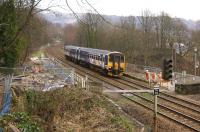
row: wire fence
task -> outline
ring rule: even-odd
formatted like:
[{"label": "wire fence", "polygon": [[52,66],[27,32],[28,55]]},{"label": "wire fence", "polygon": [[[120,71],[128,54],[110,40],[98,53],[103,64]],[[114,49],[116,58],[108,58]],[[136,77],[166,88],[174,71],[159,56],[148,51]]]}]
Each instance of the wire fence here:
[{"label": "wire fence", "polygon": [[145,73],[146,70],[150,71],[148,72],[153,72],[158,73],[162,71],[161,68],[147,66],[141,65],[137,65],[128,63],[126,66],[126,71],[129,71],[127,72],[132,71],[138,73]]},{"label": "wire fence", "polygon": [[11,100],[12,95],[11,97],[12,92],[11,87],[16,88],[30,89],[42,91],[47,91],[62,88],[66,86],[70,86],[69,87],[77,85],[80,87],[87,89],[87,83],[88,78],[87,76],[83,77],[77,74],[75,74],[75,72],[74,68],[64,68],[58,60],[51,58],[42,58],[38,59],[33,59],[31,64],[22,67],[12,68],[0,67],[0,91],[1,97],[0,95],[1,109],[0,116],[3,115],[9,111]]},{"label": "wire fence", "polygon": [[183,73],[179,73],[175,72],[174,74],[174,78],[176,82],[176,83],[181,84],[189,84],[200,83],[200,77],[198,76],[193,75],[185,73],[187,72],[185,71],[181,72]]},{"label": "wire fence", "polygon": [[74,69],[72,68],[64,68],[58,63],[55,60],[47,58],[45,58],[38,60],[37,64],[22,67],[18,68],[10,68],[0,67],[1,72],[2,70],[0,77],[0,84],[3,86],[5,76],[7,75],[11,75],[12,73],[13,77],[12,80],[13,80],[11,85],[14,86],[25,86],[26,88],[38,90],[49,90],[52,88],[58,87],[62,87],[65,85],[74,85]]}]

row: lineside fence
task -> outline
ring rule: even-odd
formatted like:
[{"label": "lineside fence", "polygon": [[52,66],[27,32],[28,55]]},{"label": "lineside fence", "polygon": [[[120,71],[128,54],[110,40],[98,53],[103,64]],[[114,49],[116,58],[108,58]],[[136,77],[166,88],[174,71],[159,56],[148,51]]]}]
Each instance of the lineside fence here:
[{"label": "lineside fence", "polygon": [[[73,78],[73,84],[75,85],[79,85],[77,86],[83,88],[88,89],[88,87],[89,87],[87,82],[89,81],[87,74],[85,77],[84,77],[80,75],[76,74],[73,70],[73,73],[69,75],[71,76],[68,76]],[[61,63],[62,65],[62,62],[61,61],[56,59],[57,58],[53,58],[53,62],[54,61],[62,67]]]}]

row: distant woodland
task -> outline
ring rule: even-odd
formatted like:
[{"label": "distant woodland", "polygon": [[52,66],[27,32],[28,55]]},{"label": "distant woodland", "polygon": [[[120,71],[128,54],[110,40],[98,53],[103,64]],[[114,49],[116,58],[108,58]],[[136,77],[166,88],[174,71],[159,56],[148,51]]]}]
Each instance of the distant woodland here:
[{"label": "distant woodland", "polygon": [[[194,74],[194,47],[200,50],[200,21],[197,22],[197,26],[195,30],[190,29],[179,19],[170,17],[167,13],[161,12],[160,15],[156,16],[147,10],[141,13],[141,16],[137,17],[129,16],[131,17],[121,17],[120,22],[114,24],[103,18],[100,14],[88,13],[78,19],[78,24],[67,25],[64,29],[64,40],[66,44],[72,44],[87,47],[104,49],[121,51],[121,52],[125,53],[127,62],[136,64],[137,65],[141,65],[158,67],[162,67],[162,62],[163,58],[173,58],[174,68],[176,71],[180,71],[185,70],[190,73]],[[198,51],[196,52],[197,56],[199,56]],[[197,57],[197,61],[199,61],[199,57]]]},{"label": "distant woodland", "polygon": [[[114,23],[97,12],[93,13],[86,13],[79,17],[74,12],[74,16],[77,20],[78,23],[68,24],[63,27],[63,25],[56,24],[46,20],[40,13],[44,11],[49,11],[50,7],[46,9],[38,9],[37,7],[41,0],[1,0],[0,5],[0,66],[12,67],[23,64],[31,53],[39,49],[40,47],[49,43],[54,43],[57,39],[61,40],[63,43],[77,45],[87,47],[111,50],[115,50],[123,52],[126,56],[126,62],[144,66],[161,67],[163,58],[173,58],[174,70],[179,72],[185,70],[189,73],[194,74],[194,55],[197,54],[197,73],[200,74],[199,67],[199,63],[200,59],[199,55],[200,47],[200,21],[197,21],[195,29],[188,28],[186,24],[179,18],[173,18],[163,11],[159,15],[155,15],[147,10],[143,11],[140,16],[134,17],[135,16],[124,17],[120,17],[120,21]],[[196,46],[197,52],[193,51]]]}]

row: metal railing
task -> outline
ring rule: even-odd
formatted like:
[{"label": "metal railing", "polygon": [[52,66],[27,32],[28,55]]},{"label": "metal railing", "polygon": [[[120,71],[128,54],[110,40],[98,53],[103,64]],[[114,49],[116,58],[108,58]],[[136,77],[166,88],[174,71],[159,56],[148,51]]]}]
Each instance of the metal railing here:
[{"label": "metal railing", "polygon": [[186,74],[186,72],[180,73],[175,72],[174,74],[174,78],[176,82],[176,83],[181,84],[189,84],[200,83],[200,77],[198,76],[193,75],[189,74]]}]

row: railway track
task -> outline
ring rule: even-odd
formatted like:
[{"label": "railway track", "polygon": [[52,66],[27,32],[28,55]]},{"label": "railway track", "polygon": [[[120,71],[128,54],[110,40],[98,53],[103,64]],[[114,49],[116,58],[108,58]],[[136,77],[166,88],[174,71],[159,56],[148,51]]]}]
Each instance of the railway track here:
[{"label": "railway track", "polygon": [[[185,108],[194,112],[195,112],[200,115],[200,104],[192,102],[191,101],[182,99],[168,93],[162,92],[159,93],[161,94],[157,97],[161,99],[177,105],[183,108]],[[130,83],[129,84],[130,86],[132,82],[133,85],[137,85],[139,87],[146,89],[150,89],[150,86],[148,84],[144,84],[144,82],[140,82],[132,79],[127,78],[123,78],[123,80],[125,80]]]},{"label": "railway track", "polygon": [[[195,104],[188,101],[184,101],[181,99],[166,93],[161,93],[161,94],[159,97],[159,98],[175,105],[177,106],[175,107],[182,107],[188,109],[188,111],[191,111],[195,113],[197,113],[192,116],[188,115],[189,114],[182,111],[181,112],[167,106],[165,106],[161,104],[159,104],[159,106],[163,112],[159,112],[159,115],[164,116],[164,117],[182,125],[190,129],[191,130],[200,132],[200,123],[199,118],[196,118],[193,116],[200,115],[199,109],[197,108],[200,108],[198,105],[194,106]],[[149,89],[148,85],[144,84],[141,84],[141,82],[136,81],[132,79],[125,77],[121,79],[117,79],[105,77],[103,77],[97,73],[96,73],[85,68],[79,66],[71,62],[65,60],[64,54],[63,53],[62,55],[63,51],[61,51],[62,53],[58,55],[59,54],[55,53],[52,55],[65,64],[66,64],[75,68],[84,76],[84,74],[86,74],[93,78],[96,78],[96,80],[100,80],[106,83],[119,89]],[[135,94],[133,93],[132,95],[137,97],[143,100],[143,101],[152,105],[153,101],[143,97],[141,95]],[[129,97],[123,95],[123,97],[132,101],[136,103],[137,104],[141,105],[147,109],[152,110],[152,108],[145,105],[145,103],[143,104],[134,100]],[[183,119],[184,121],[184,122],[182,121]]]},{"label": "railway track", "polygon": [[[199,127],[199,123],[197,123],[199,122],[195,123],[195,126],[193,126],[194,124],[192,124],[193,122],[185,120],[185,118],[181,118],[179,117],[178,119],[174,117],[177,117],[172,114],[173,113],[167,112],[169,114],[166,114],[166,112],[162,112],[158,111],[158,115],[162,116],[176,123],[180,123],[179,124],[188,128],[192,131],[200,132],[198,131],[200,131]],[[151,111],[153,111],[155,110],[151,107],[147,105],[145,104],[147,103],[142,103],[139,101],[137,101],[127,96],[123,95],[125,98],[131,101],[132,101],[137,104]]]},{"label": "railway track", "polygon": [[[197,107],[199,110],[200,108],[200,103],[196,102],[192,102],[189,100],[182,99],[173,95],[167,93],[161,92],[162,95],[166,97],[169,97],[176,100],[186,103],[189,105],[191,105]],[[129,77],[123,77],[122,79],[128,82],[138,86],[142,88],[146,89],[150,88],[149,84],[145,83],[147,82],[135,80]]]}]

